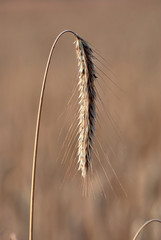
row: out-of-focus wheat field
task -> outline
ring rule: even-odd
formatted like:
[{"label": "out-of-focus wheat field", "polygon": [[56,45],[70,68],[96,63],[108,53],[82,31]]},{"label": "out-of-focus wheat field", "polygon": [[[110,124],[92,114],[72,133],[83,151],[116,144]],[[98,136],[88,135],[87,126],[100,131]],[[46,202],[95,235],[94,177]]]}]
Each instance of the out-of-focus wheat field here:
[{"label": "out-of-focus wheat field", "polygon": [[[98,91],[103,104],[98,104],[95,144],[102,163],[93,155],[93,180],[91,185],[92,193],[86,198],[82,196],[82,183],[79,172],[72,170],[70,174],[66,173],[71,159],[72,153],[77,148],[74,133],[71,147],[63,143],[72,122],[74,100],[71,100],[69,108],[67,103],[73,92],[73,86],[77,84],[78,79],[76,55],[73,43],[74,39],[72,35],[66,34],[60,40],[55,51],[49,72],[43,108],[38,154],[36,185],[36,198],[34,226],[34,239],[81,240],[103,240],[108,239],[115,240],[132,239],[138,228],[147,220],[154,218],[161,218],[161,75],[161,1],[157,0],[117,1],[35,1],[0,1],[0,240],[9,239],[10,233],[15,233],[18,240],[28,240],[30,190],[34,136],[39,95],[45,66],[50,48],[57,35],[64,29],[71,29],[75,31],[90,43],[107,61],[97,56],[104,65],[96,63],[110,79],[101,73],[102,78],[98,78]],[[153,223],[142,232],[140,239],[161,239],[161,228],[159,224]],[[60,164],[61,160],[66,149],[70,150],[65,164]],[[108,163],[108,155],[112,168]],[[77,159],[75,154],[75,168]]]}]

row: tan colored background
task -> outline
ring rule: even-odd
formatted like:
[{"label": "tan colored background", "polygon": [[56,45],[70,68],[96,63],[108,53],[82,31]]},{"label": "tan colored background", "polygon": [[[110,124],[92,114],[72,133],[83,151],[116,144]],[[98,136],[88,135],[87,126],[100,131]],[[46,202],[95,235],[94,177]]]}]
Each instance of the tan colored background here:
[{"label": "tan colored background", "polygon": [[[63,36],[57,47],[50,71],[46,91],[41,127],[38,160],[34,233],[35,239],[79,240],[98,239],[124,240],[131,239],[140,225],[150,218],[161,218],[161,83],[161,2],[156,0],[129,1],[125,0],[115,1],[0,1],[0,240],[9,239],[9,234],[14,232],[19,240],[28,240],[29,206],[32,158],[35,123],[42,77],[50,47],[59,32],[69,28],[75,31],[95,46],[95,47],[108,62],[103,62],[115,73],[113,74],[99,63],[98,65],[119,87],[115,85],[102,74],[103,79],[99,78],[98,90],[104,106],[99,105],[99,119],[96,128],[96,138],[100,141],[102,148],[96,142],[96,149],[98,150],[103,168],[93,155],[94,179],[92,183],[93,192],[87,199],[82,196],[81,182],[79,171],[74,177],[74,170],[64,178],[69,160],[76,143],[74,139],[65,165],[59,164],[67,146],[61,148],[74,114],[73,109],[66,107],[66,103],[72,94],[73,85],[77,83],[77,66],[73,44],[74,38],[69,35]],[[140,239],[161,239],[161,230],[159,224],[152,224],[141,234]],[[114,170],[118,173],[116,177],[106,160],[108,155]],[[118,177],[127,194],[127,199],[116,178]],[[112,192],[105,173],[108,177],[113,188]],[[108,117],[109,112],[112,117],[112,124]],[[106,195],[106,199],[102,193],[102,187]],[[76,101],[72,100],[71,105]]]}]

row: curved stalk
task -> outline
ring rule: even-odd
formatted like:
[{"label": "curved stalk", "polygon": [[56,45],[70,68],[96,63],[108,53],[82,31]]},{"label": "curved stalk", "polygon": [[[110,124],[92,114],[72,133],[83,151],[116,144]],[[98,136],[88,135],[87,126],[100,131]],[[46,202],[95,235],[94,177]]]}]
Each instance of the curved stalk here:
[{"label": "curved stalk", "polygon": [[35,135],[34,147],[33,156],[32,176],[31,187],[31,193],[30,206],[30,210],[29,229],[29,240],[33,240],[33,231],[34,213],[34,206],[35,188],[35,183],[36,171],[37,155],[38,143],[39,137],[40,123],[42,108],[43,101],[46,83],[49,68],[53,52],[55,48],[57,42],[61,36],[65,33],[71,33],[76,37],[78,37],[78,35],[74,32],[70,30],[65,30],[58,35],[53,44],[50,51],[47,62],[44,74],[41,90],[38,109],[36,126]]},{"label": "curved stalk", "polygon": [[133,239],[134,240],[136,240],[139,235],[144,228],[149,224],[153,222],[156,222],[161,223],[161,220],[157,219],[152,219],[148,221],[143,224],[139,229],[135,235]]}]

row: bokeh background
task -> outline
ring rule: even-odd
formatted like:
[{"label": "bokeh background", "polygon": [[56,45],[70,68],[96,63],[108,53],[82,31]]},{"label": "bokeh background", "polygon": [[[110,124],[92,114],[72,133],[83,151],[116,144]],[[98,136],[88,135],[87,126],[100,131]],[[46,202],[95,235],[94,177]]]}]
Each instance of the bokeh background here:
[{"label": "bokeh background", "polygon": [[[73,88],[77,83],[77,63],[73,44],[74,38],[69,34],[62,37],[59,42],[54,55],[49,73],[44,102],[40,135],[36,183],[36,198],[34,232],[34,239],[70,239],[84,240],[109,239],[113,240],[132,239],[139,226],[149,219],[154,218],[161,218],[161,91],[161,0],[112,1],[108,0],[82,1],[4,1],[0,0],[0,7],[0,240],[8,240],[11,233],[16,233],[17,239],[28,240],[30,190],[35,123],[41,84],[47,58],[52,42],[63,29],[72,29],[91,43],[94,47],[107,61],[96,55],[103,64],[95,63],[106,74],[100,73],[98,91],[103,104],[98,103],[98,119],[96,127],[96,148],[101,160],[101,164],[93,155],[93,164],[94,174],[91,184],[92,191],[86,199],[82,194],[82,183],[79,172],[75,171],[76,161],[76,152],[72,160],[72,153],[76,148],[76,139],[72,138],[70,148],[67,141],[63,146],[64,140],[73,121],[74,107],[75,100],[70,100],[70,107],[66,105],[73,92]],[[139,239],[161,239],[161,226],[153,223],[143,231]],[[66,149],[70,150],[65,164],[60,164],[61,160]],[[75,163],[74,170],[67,171],[67,167],[73,159]],[[108,155],[112,168],[107,160]]]}]

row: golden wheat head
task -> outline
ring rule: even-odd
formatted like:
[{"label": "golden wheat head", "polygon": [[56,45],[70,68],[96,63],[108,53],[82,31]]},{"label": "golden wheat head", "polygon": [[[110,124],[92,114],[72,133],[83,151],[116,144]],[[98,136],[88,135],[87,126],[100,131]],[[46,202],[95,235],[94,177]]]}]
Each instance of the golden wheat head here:
[{"label": "golden wheat head", "polygon": [[76,44],[76,52],[78,61],[79,73],[79,80],[78,84],[79,88],[79,114],[78,147],[78,163],[79,165],[78,170],[81,170],[82,174],[82,175],[85,179],[90,164],[91,158],[91,154],[93,145],[93,141],[95,130],[96,111],[95,108],[96,93],[95,88],[95,79],[97,78],[95,72],[95,68],[93,63],[93,59],[94,57],[92,51],[92,50],[86,41],[79,37],[77,37]]}]

